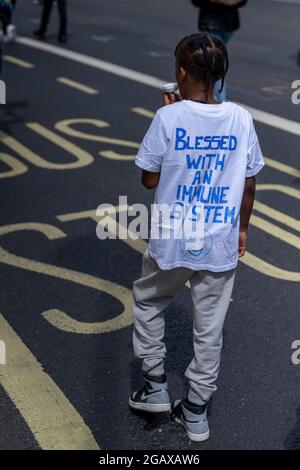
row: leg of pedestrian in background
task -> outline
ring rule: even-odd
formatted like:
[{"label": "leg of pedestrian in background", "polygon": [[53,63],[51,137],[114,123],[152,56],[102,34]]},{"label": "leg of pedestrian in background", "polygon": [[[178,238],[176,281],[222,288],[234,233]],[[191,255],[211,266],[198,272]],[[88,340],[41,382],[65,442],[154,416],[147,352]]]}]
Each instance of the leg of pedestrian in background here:
[{"label": "leg of pedestrian in background", "polygon": [[2,68],[2,64],[3,58],[2,60],[3,54],[3,48],[2,44],[3,38],[3,34],[4,33],[0,32],[0,76],[1,78]]},{"label": "leg of pedestrian in background", "polygon": [[[216,83],[215,90],[215,94],[217,97],[221,102],[226,101],[227,95],[226,84],[226,80],[225,80],[223,89],[220,93],[221,85],[222,87],[222,82],[221,80]],[[233,33],[232,32],[220,31],[213,31],[212,34],[216,35],[219,39],[223,41],[226,46],[232,37]]]},{"label": "leg of pedestrian in background", "polygon": [[203,271],[195,272],[190,280],[193,305],[193,335],[194,357],[187,369],[185,374],[190,383],[188,397],[182,400],[176,400],[172,405],[172,419],[184,427],[190,439],[194,441],[203,441],[209,438],[209,428],[207,420],[207,405],[212,395],[216,390],[216,382],[219,370],[223,338],[223,326],[230,301],[235,277],[235,269],[227,272],[218,273]]},{"label": "leg of pedestrian in background", "polygon": [[2,63],[3,47],[4,39],[7,28],[11,21],[13,9],[11,4],[6,1],[2,2],[0,2],[1,3],[0,14],[0,73],[1,75]]},{"label": "leg of pedestrian in background", "polygon": [[15,42],[16,40],[17,32],[16,27],[13,23],[13,14],[16,7],[17,0],[11,0],[10,3],[10,12],[5,29],[4,30],[4,35],[3,39],[4,43],[8,43],[11,44]]},{"label": "leg of pedestrian in background", "polygon": [[67,41],[67,0],[58,0],[58,8],[60,19],[60,24],[58,36],[58,41],[64,43]]},{"label": "leg of pedestrian in background", "polygon": [[153,412],[166,411],[170,410],[170,401],[167,389],[167,383],[164,366],[164,361],[166,354],[166,348],[163,340],[165,327],[164,309],[168,306],[174,296],[193,274],[192,270],[185,268],[180,268],[169,270],[161,270],[153,258],[151,258],[147,249],[143,259],[142,277],[134,283],[133,292],[133,311],[134,319],[133,342],[135,357],[141,361],[145,380],[145,386],[141,391],[133,393],[129,399],[129,403],[131,407],[136,409]]},{"label": "leg of pedestrian in background", "polygon": [[[198,27],[199,31],[212,33],[218,36],[226,44],[228,43],[233,33],[240,28],[240,20],[239,9],[247,4],[247,0],[226,1],[224,0],[191,0],[193,5],[199,9],[198,22]],[[215,89],[215,96],[221,101],[226,101],[226,83],[221,93],[219,91],[221,87],[221,82],[217,82]]]},{"label": "leg of pedestrian in background", "polygon": [[40,28],[34,32],[34,35],[40,39],[44,39],[47,29],[54,0],[44,0],[43,7],[42,15],[41,19]]}]

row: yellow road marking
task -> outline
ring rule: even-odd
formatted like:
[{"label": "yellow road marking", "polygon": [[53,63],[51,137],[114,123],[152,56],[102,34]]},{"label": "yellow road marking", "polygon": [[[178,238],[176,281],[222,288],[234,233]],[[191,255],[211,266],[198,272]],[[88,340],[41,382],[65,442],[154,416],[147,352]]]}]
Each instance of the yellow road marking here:
[{"label": "yellow road marking", "polygon": [[[119,330],[132,324],[131,301],[131,291],[124,287],[110,281],[77,271],[33,260],[15,255],[0,247],[0,262],[18,268],[68,281],[103,292],[117,299],[123,306],[123,311],[111,319],[93,323],[74,320],[73,318],[64,312],[57,309],[51,309],[43,313],[45,317],[53,326],[65,331],[82,334],[96,334]],[[31,223],[19,223],[0,227],[0,236],[9,233],[25,230],[31,230],[39,232],[51,240],[59,239],[65,237],[65,233],[56,227],[47,224]]]},{"label": "yellow road marking", "polygon": [[50,376],[44,371],[42,366],[12,328],[2,315],[0,315],[0,324],[1,338],[6,344],[6,364],[0,366],[0,382],[8,395],[22,415],[41,448],[47,450],[99,450],[99,446],[95,440],[91,431],[84,421]]},{"label": "yellow road marking", "polygon": [[[116,231],[112,234],[120,237],[125,244],[139,252],[144,253],[148,244],[144,240],[140,239],[134,239],[134,234],[129,231],[121,225],[116,221],[116,226],[115,224]],[[101,223],[101,217],[96,214],[96,210],[89,210],[85,211],[58,215],[57,219],[63,222],[86,219],[91,219],[98,223]],[[126,211],[129,207],[126,205],[120,205],[113,208],[118,212]],[[127,232],[129,234],[129,237],[126,236]]]},{"label": "yellow road marking", "polygon": [[4,55],[3,58],[5,61],[19,66],[26,69],[30,69],[34,68],[34,65],[26,61],[20,59],[14,56],[8,55]]},{"label": "yellow road marking", "polygon": [[73,162],[67,163],[56,163],[46,160],[36,153],[31,151],[30,149],[14,138],[2,131],[0,131],[0,142],[2,143],[22,157],[30,163],[40,168],[44,168],[48,170],[71,170],[89,165],[94,162],[94,157],[89,153],[56,134],[37,123],[28,123],[27,127],[59,146],[71,153],[77,159]]},{"label": "yellow road marking", "polygon": [[296,178],[300,178],[300,171],[296,168],[280,162],[276,160],[272,159],[268,157],[264,157],[266,164],[270,167],[279,171],[287,174]]},{"label": "yellow road marking", "polygon": [[100,128],[106,128],[111,126],[108,122],[101,120],[80,118],[78,119],[69,119],[57,122],[54,127],[61,132],[69,136],[81,139],[105,143],[137,149],[140,147],[140,144],[136,142],[120,139],[103,136],[98,134],[92,134],[81,131],[71,126],[81,124],[95,126],[97,131]]},{"label": "yellow road marking", "polygon": [[133,109],[132,107],[132,112],[133,112],[144,117],[149,118],[153,118],[155,114],[154,112],[149,110],[142,107],[134,107]]},{"label": "yellow road marking", "polygon": [[299,220],[288,215],[280,211],[276,210],[271,207],[256,200],[254,204],[254,209],[259,212],[270,218],[274,219],[274,220],[283,224],[295,230],[300,231],[300,222]]},{"label": "yellow road marking", "polygon": [[[76,220],[91,219],[97,222],[101,219],[101,215],[97,215],[97,211],[96,209],[94,210],[89,210],[71,213],[63,214],[56,216],[59,221],[64,222],[72,221]],[[106,211],[109,215],[110,212],[114,213],[116,211],[118,212],[127,210],[128,209],[128,205],[124,204],[124,205],[113,206],[110,210],[109,206],[106,210]]]},{"label": "yellow road marking", "polygon": [[2,172],[0,172],[0,178],[16,177],[28,171],[28,167],[25,165],[20,161],[14,157],[8,154],[0,152],[0,161],[4,162],[6,165],[10,167],[10,170]]},{"label": "yellow road marking", "polygon": [[277,238],[294,247],[300,250],[300,238],[297,236],[279,227],[274,224],[263,219],[253,214],[252,215],[250,221],[251,225],[252,225],[267,233],[273,237]]},{"label": "yellow road marking", "polygon": [[92,95],[98,94],[98,90],[95,89],[91,87],[85,85],[76,81],[69,79],[66,77],[59,77],[55,80],[58,82],[65,85],[80,91],[87,94]]},{"label": "yellow road marking", "polygon": [[127,155],[121,154],[117,152],[109,150],[105,151],[100,151],[99,154],[103,157],[107,159],[119,161],[134,161],[136,158],[136,154]]},{"label": "yellow road marking", "polygon": [[2,131],[0,131],[0,142],[15,152],[20,156],[32,164],[38,167],[50,170],[61,170],[81,168],[90,164],[94,161],[93,156],[79,147],[37,123],[28,123],[27,127],[72,154],[77,159],[73,162],[67,163],[59,163],[49,162],[31,150],[16,139]]},{"label": "yellow road marking", "polygon": [[38,123],[33,122],[25,124],[27,127],[41,136],[58,146],[72,154],[76,158],[75,162],[65,164],[61,163],[57,164],[46,162],[47,168],[49,164],[50,165],[59,169],[72,169],[79,168],[90,165],[94,160],[92,155],[86,151],[50,130]]},{"label": "yellow road marking", "polygon": [[248,252],[247,251],[244,257],[240,258],[240,262],[265,275],[273,278],[291,282],[300,282],[300,272],[296,272],[283,269],[273,265],[267,262]]},{"label": "yellow road marking", "polygon": [[[92,134],[81,131],[71,126],[82,124],[88,124],[97,128],[106,128],[111,126],[105,121],[101,120],[87,119],[70,119],[55,123],[55,128],[61,132],[69,136],[86,140],[94,141],[120,146],[128,147],[136,149],[140,148],[140,144],[136,142],[108,137],[97,134]],[[108,150],[104,150],[99,152],[102,157],[113,160],[124,161],[130,161],[135,159],[136,154],[125,155],[114,151]]]},{"label": "yellow road marking", "polygon": [[268,183],[266,184],[258,184],[256,188],[258,190],[277,191],[289,196],[293,198],[300,199],[300,190],[297,189],[289,186],[278,184],[272,184]]}]

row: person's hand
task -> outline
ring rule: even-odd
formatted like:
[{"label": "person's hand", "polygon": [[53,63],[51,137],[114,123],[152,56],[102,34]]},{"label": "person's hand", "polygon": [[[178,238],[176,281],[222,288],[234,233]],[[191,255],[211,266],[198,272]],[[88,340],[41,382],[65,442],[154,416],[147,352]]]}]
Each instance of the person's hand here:
[{"label": "person's hand", "polygon": [[244,256],[247,249],[247,243],[248,231],[246,230],[241,229],[239,233],[239,242],[238,255],[239,257],[243,257]]},{"label": "person's hand", "polygon": [[164,93],[163,96],[163,106],[164,106],[176,103],[176,102],[181,101],[180,95],[179,97],[176,93]]}]

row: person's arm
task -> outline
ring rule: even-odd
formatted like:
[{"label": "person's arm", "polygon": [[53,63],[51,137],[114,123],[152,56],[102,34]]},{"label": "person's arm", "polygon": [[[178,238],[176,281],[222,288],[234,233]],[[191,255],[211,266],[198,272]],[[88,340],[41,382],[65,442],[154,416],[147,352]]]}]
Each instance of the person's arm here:
[{"label": "person's arm", "polygon": [[239,246],[238,253],[239,257],[244,256],[247,249],[248,228],[251,215],[253,208],[254,201],[255,197],[256,185],[256,180],[255,176],[246,178],[245,183],[244,193],[241,206],[240,217],[240,223]]},{"label": "person's arm", "polygon": [[156,172],[151,172],[144,170],[142,170],[142,175],[141,180],[144,187],[148,189],[152,189],[156,187],[158,185],[160,177],[160,173]]},{"label": "person's arm", "polygon": [[134,163],[142,170],[141,181],[143,186],[148,189],[152,189],[158,186],[163,157],[168,149],[169,141],[164,123],[161,117],[161,113],[159,110],[155,115],[155,116],[142,142]]}]

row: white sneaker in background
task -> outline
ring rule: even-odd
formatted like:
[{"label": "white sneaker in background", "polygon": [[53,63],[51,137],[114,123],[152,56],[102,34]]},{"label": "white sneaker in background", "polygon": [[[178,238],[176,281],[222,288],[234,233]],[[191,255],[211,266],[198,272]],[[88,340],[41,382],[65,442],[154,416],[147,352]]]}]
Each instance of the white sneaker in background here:
[{"label": "white sneaker in background", "polygon": [[4,42],[7,43],[14,43],[16,40],[17,33],[16,30],[16,26],[12,24],[10,24],[7,26],[6,33],[4,36]]}]

